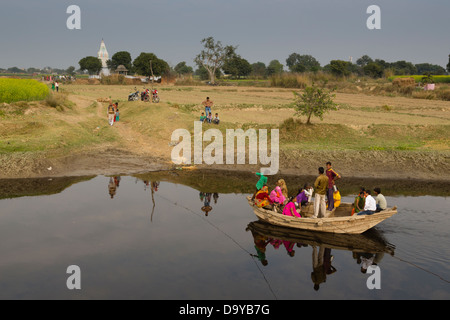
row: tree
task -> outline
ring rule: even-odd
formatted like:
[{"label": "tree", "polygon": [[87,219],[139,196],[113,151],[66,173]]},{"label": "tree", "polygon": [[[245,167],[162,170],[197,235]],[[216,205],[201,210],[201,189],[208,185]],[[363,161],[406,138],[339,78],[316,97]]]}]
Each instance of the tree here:
[{"label": "tree", "polygon": [[242,76],[247,76],[251,73],[252,69],[252,67],[249,62],[245,59],[240,57],[240,56],[235,54],[230,58],[226,59],[226,60],[222,68],[222,69],[226,74],[230,74],[235,78],[239,78]]},{"label": "tree", "polygon": [[420,64],[416,64],[415,66],[417,70],[417,74],[422,75],[424,75],[430,73],[434,75],[444,75],[446,71],[444,68],[438,65],[434,65],[429,63],[422,63]]},{"label": "tree", "polygon": [[112,71],[116,70],[119,65],[123,65],[128,71],[132,71],[132,59],[130,53],[126,51],[119,51],[114,54],[111,58],[111,59],[107,61],[108,68],[112,70]]},{"label": "tree", "polygon": [[82,71],[87,70],[91,76],[93,74],[98,74],[102,69],[102,64],[101,60],[96,57],[90,56],[83,58],[79,61],[80,69]]},{"label": "tree", "polygon": [[231,57],[235,53],[236,47],[228,45],[224,47],[220,41],[215,42],[214,37],[207,37],[209,38],[204,38],[201,42],[205,48],[195,57],[194,61],[199,67],[203,66],[208,72],[210,81],[213,85],[215,82],[215,77],[216,71],[221,69],[225,62],[227,58]]},{"label": "tree", "polygon": [[371,58],[367,55],[363,55],[361,58],[357,59],[356,64],[361,67],[363,67],[373,62],[372,58]]},{"label": "tree", "polygon": [[313,56],[309,55],[301,55],[297,53],[293,53],[286,59],[286,63],[288,67],[291,72],[303,72],[308,71],[315,72],[319,71],[320,67],[320,64]]},{"label": "tree", "polygon": [[398,61],[393,63],[388,64],[390,65],[388,66],[395,70],[394,71],[396,75],[413,75],[417,73],[417,69],[411,62],[407,62],[403,60],[402,61]]},{"label": "tree", "polygon": [[373,78],[380,78],[383,76],[384,70],[382,66],[374,62],[371,62],[369,63],[363,67],[364,73],[365,74]]},{"label": "tree", "polygon": [[351,72],[350,70],[351,64],[350,62],[341,60],[331,60],[330,63],[329,67],[332,74],[339,76],[348,76]]},{"label": "tree", "polygon": [[267,74],[270,76],[277,74],[281,74],[283,71],[283,65],[277,60],[272,60],[269,64],[267,68]]},{"label": "tree", "polygon": [[449,61],[447,65],[447,72],[449,72],[450,74],[450,54],[449,57]]},{"label": "tree", "polygon": [[[158,58],[155,54],[151,53],[146,53],[142,52],[133,62],[133,67],[134,65],[135,70],[138,74],[148,76],[152,76],[152,70],[154,76],[161,76],[168,73],[171,70],[167,62],[163,60]],[[150,68],[150,60],[151,62],[151,68]]]},{"label": "tree", "polygon": [[321,89],[313,83],[312,86],[308,86],[304,89],[304,93],[300,95],[294,91],[295,98],[294,99],[294,107],[296,111],[295,115],[307,115],[307,120],[306,124],[311,124],[310,120],[313,115],[320,118],[320,120],[323,120],[323,114],[331,110],[337,110],[336,105],[332,99],[336,96],[330,91],[325,89],[325,82]]},{"label": "tree", "polygon": [[[194,74],[200,77],[200,80],[206,80],[210,79],[209,73],[204,66],[199,66],[197,70],[195,70]],[[215,77],[216,79],[221,77],[222,73],[221,73],[220,69],[217,69],[215,75]]]},{"label": "tree", "polygon": [[178,75],[191,74],[193,73],[193,68],[189,66],[187,66],[185,61],[178,63],[174,68],[174,70]]},{"label": "tree", "polygon": [[262,62],[256,62],[251,65],[252,68],[251,75],[256,78],[263,78],[266,76],[267,70],[266,65]]}]

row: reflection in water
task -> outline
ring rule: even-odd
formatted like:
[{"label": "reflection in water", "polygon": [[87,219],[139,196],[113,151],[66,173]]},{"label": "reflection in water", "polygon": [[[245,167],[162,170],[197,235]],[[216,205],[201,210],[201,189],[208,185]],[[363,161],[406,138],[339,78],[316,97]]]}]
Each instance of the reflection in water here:
[{"label": "reflection in water", "polygon": [[201,191],[199,194],[200,200],[202,203],[203,201],[203,205],[201,208],[202,211],[205,212],[205,216],[208,216],[208,213],[212,210],[211,201],[211,196],[212,196],[214,200],[214,204],[218,204],[217,203],[219,196],[220,195],[216,192],[214,193],[206,192],[206,193]]},{"label": "reflection in water", "polygon": [[[154,195],[158,190],[160,183],[159,181],[153,181],[143,180],[144,186],[144,190],[146,191],[149,186],[150,188],[152,200],[152,204],[153,204],[152,208],[151,217],[151,221],[153,221],[153,216],[155,209],[156,204],[155,202]],[[136,183],[138,180],[139,179],[136,179]]]},{"label": "reflection in water", "polygon": [[[245,198],[254,188],[253,174],[247,187],[240,174],[212,178],[195,172],[176,172],[151,173],[139,179],[135,177],[86,177],[0,181],[0,267],[0,298],[72,298],[209,299],[290,299],[333,298],[340,299],[368,298],[399,299],[405,298],[446,299],[450,296],[448,258],[448,210],[450,198],[438,197],[398,197],[394,200],[402,209],[402,213],[381,225],[380,229],[398,248],[386,242],[376,229],[360,235],[345,235],[323,234],[273,226],[257,221],[254,215]],[[81,293],[69,292],[65,286],[67,265],[78,264],[82,270],[84,287]],[[383,270],[383,291],[368,291],[365,285],[368,275],[363,274],[369,266],[378,264]],[[206,203],[211,208],[207,217],[202,209]],[[344,200],[353,202],[353,195]]]},{"label": "reflection in water", "polygon": [[332,264],[334,258],[331,254],[332,250],[344,250],[351,251],[358,264],[361,264],[361,272],[365,273],[370,265],[377,265],[383,257],[385,252],[394,255],[395,246],[387,242],[380,233],[376,229],[372,229],[362,234],[353,234],[355,235],[325,233],[302,230],[272,225],[261,221],[255,221],[248,224],[246,231],[251,231],[253,237],[254,245],[257,254],[252,256],[259,258],[258,259],[264,267],[268,265],[266,253],[267,246],[272,245],[276,252],[280,247],[284,247],[287,253],[290,257],[294,257],[295,253],[294,247],[300,248],[312,246],[312,267],[311,278],[314,285],[314,290],[319,290],[321,284],[326,282],[327,277],[337,272],[337,270]]},{"label": "reflection in water", "polygon": [[363,253],[353,252],[353,258],[356,260],[357,264],[361,266],[361,271],[363,274],[367,273],[367,269],[371,266],[373,265],[375,266],[379,264],[383,258],[384,256],[384,252],[370,253]]},{"label": "reflection in water", "polygon": [[113,199],[116,194],[116,191],[119,186],[121,178],[120,176],[116,176],[114,177],[110,177],[108,185],[108,189],[111,199]]}]

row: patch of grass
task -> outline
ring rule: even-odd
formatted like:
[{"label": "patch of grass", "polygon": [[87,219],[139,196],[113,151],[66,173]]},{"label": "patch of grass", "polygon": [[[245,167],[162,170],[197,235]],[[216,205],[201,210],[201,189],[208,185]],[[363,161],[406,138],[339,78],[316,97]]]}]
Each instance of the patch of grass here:
[{"label": "patch of grass", "polygon": [[[439,145],[441,152],[443,143],[436,142],[447,138],[450,131],[450,126],[444,125],[427,126],[399,125],[381,125],[373,124],[365,128],[355,129],[349,127],[345,125],[335,124],[322,124],[306,125],[299,120],[293,118],[289,118],[280,125],[280,142],[282,146],[293,149],[297,148],[311,150],[359,150],[382,151],[397,150],[401,151],[432,150],[434,145]],[[447,150],[450,150],[447,144]]]}]

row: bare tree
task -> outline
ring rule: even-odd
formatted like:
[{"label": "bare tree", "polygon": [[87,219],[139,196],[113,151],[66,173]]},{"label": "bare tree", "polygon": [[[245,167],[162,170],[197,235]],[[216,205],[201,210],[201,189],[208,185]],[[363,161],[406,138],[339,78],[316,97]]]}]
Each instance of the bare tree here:
[{"label": "bare tree", "polygon": [[199,67],[202,66],[207,70],[209,75],[210,81],[213,85],[215,82],[215,74],[217,70],[221,69],[226,59],[234,54],[237,47],[229,45],[224,47],[220,41],[215,42],[214,37],[207,37],[209,38],[204,38],[201,42],[205,48],[195,57],[194,61]]}]

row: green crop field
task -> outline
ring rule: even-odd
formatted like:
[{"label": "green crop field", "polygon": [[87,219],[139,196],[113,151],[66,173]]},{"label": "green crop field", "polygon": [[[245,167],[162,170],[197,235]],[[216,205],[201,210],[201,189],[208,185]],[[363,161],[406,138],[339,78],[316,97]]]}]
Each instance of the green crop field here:
[{"label": "green crop field", "polygon": [[[434,83],[450,83],[450,75],[432,75],[433,79],[434,79]],[[415,78],[413,79],[417,82],[421,82],[424,75],[409,75],[407,76],[392,76],[387,79],[390,81],[391,81],[396,78]]]},{"label": "green crop field", "polygon": [[49,93],[49,89],[46,85],[35,80],[21,79],[11,79],[5,78],[0,80],[0,103],[4,102],[9,103],[19,101],[27,101],[42,100],[46,98]]}]

